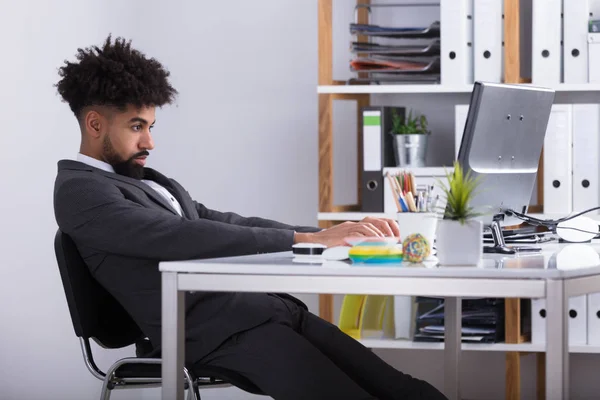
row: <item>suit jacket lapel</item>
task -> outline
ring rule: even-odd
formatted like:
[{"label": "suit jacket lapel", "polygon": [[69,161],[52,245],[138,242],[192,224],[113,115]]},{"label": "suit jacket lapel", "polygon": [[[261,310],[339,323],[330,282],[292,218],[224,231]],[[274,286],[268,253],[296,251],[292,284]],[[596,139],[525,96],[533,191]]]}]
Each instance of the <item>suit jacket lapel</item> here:
[{"label": "suit jacket lapel", "polygon": [[[176,215],[180,216],[169,202],[152,188],[139,180],[128,177],[93,167],[79,161],[67,160],[61,160],[58,164],[59,170],[65,169],[76,170],[84,170],[98,173],[110,179],[115,179],[137,187],[142,190],[154,201]],[[144,179],[153,180],[161,185],[171,192],[178,200],[182,208],[184,213],[188,218],[193,219],[196,214],[195,206],[190,198],[172,185],[170,180],[166,177],[158,172],[150,168],[144,168]]]},{"label": "suit jacket lapel", "polygon": [[189,197],[185,193],[181,193],[171,182],[168,178],[157,171],[153,169],[149,168],[145,168],[145,179],[153,180],[158,183],[162,186],[166,188],[177,200],[181,206],[184,214],[188,219],[193,219],[196,212],[195,207],[193,203]]},{"label": "suit jacket lapel", "polygon": [[143,190],[151,199],[157,203],[170,211],[176,215],[180,215],[176,211],[162,196],[149,186],[139,180],[125,176],[97,169],[96,171],[100,173],[109,178],[119,180],[123,182],[131,184]]}]

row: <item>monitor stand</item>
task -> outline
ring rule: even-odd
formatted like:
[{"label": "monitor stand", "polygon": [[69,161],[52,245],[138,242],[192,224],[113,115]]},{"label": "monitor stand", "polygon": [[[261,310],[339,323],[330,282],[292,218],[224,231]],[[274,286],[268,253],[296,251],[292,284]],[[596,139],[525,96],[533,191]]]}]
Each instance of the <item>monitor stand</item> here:
[{"label": "monitor stand", "polygon": [[493,246],[483,246],[484,253],[499,254],[515,254],[519,252],[538,252],[542,249],[538,247],[524,246],[508,246],[506,245],[500,224],[500,222],[505,216],[501,214],[493,216],[493,221],[491,225],[491,231],[494,244]]}]

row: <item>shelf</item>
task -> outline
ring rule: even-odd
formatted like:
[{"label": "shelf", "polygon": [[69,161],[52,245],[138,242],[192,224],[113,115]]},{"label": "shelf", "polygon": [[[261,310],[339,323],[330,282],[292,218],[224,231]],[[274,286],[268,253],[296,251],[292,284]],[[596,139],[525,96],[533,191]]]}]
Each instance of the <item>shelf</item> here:
[{"label": "shelf", "polygon": [[[406,340],[382,339],[361,339],[360,342],[365,346],[369,348],[392,349],[433,350],[443,350],[444,343],[417,342]],[[512,344],[502,343],[493,343],[489,344],[481,343],[462,343],[462,351],[488,351],[511,352],[545,352],[545,344],[533,344],[529,342],[527,343]],[[568,347],[570,353],[592,354],[596,354],[600,353],[600,346],[584,345],[572,345]]]},{"label": "shelf", "polygon": [[412,173],[416,177],[445,177],[447,172],[452,172],[453,168],[452,166],[448,166],[444,167],[384,167],[383,172],[384,176],[388,172],[395,172],[408,171]]},{"label": "shelf", "polygon": [[[437,84],[395,84],[393,85],[324,85],[318,86],[317,92],[321,94],[387,94],[416,93],[470,93],[472,90],[472,85],[463,85],[453,86]],[[550,87],[559,92],[600,92],[600,84],[592,83],[588,84],[569,84],[543,85],[521,84],[525,86],[537,86]]]},{"label": "shelf", "polygon": [[447,86],[436,84],[399,84],[395,85],[342,85],[318,86],[318,94],[370,94],[393,93],[470,93],[472,90],[472,85],[454,86]]}]

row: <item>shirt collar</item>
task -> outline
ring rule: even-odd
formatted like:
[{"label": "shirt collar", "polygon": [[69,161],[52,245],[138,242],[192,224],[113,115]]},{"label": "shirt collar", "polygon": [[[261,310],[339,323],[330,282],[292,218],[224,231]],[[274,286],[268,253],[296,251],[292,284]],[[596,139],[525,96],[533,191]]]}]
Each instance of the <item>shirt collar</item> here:
[{"label": "shirt collar", "polygon": [[115,172],[112,166],[109,164],[105,162],[88,156],[78,152],[77,157],[77,161],[81,162],[96,168],[109,172],[113,173]]}]

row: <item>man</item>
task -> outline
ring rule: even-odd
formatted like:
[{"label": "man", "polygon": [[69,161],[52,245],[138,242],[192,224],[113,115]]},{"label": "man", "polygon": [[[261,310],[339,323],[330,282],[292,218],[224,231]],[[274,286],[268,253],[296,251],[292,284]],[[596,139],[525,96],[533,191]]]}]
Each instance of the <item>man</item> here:
[{"label": "man", "polygon": [[[155,120],[155,108],[172,102],[177,92],[168,81],[169,74],[158,61],[146,57],[121,38],[113,41],[109,35],[103,46],[78,50],[77,62],[66,62],[59,70],[58,92],[76,116],[81,130],[81,147],[76,161],[59,161],[54,196],[55,215],[60,229],[73,239],[95,279],[113,295],[131,315],[156,348],[160,345],[161,322],[159,261],[239,255],[290,250],[294,242],[314,242],[332,246],[341,244],[346,236],[398,236],[396,221],[368,218],[358,223],[348,222],[326,230],[288,225],[260,218],[248,218],[212,210],[193,200],[180,184],[145,166],[149,151],[154,148],[151,133]],[[186,293],[186,363],[194,368],[215,369],[237,373],[250,381],[266,394],[276,399],[443,399],[443,395],[427,383],[396,371],[363,346],[327,322],[308,312],[303,303],[286,294],[234,293]]]}]

